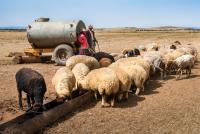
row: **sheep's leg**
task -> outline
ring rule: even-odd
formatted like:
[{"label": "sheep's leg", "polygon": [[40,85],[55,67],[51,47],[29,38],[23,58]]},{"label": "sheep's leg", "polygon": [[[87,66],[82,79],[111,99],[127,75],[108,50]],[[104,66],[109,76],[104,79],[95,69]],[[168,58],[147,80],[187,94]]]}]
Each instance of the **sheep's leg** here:
[{"label": "sheep's leg", "polygon": [[142,92],[144,92],[144,86],[142,86],[141,89]]},{"label": "sheep's leg", "polygon": [[163,81],[164,77],[164,71],[162,69],[161,74],[161,78]]},{"label": "sheep's leg", "polygon": [[171,75],[171,68],[166,67],[165,70],[167,70],[169,75]]},{"label": "sheep's leg", "polygon": [[96,100],[98,100],[98,94],[96,90],[94,93],[94,95]]},{"label": "sheep's leg", "polygon": [[179,79],[181,74],[181,69],[180,67],[177,71],[176,75],[177,75],[176,79]]},{"label": "sheep's leg", "polygon": [[72,92],[70,92],[69,99],[72,100]]},{"label": "sheep's leg", "polygon": [[161,72],[161,79],[163,80],[165,77],[165,72],[166,74],[165,70],[165,66],[162,70],[162,68],[160,68]]},{"label": "sheep's leg", "polygon": [[111,107],[114,107],[115,101],[115,95],[112,95],[111,102]]},{"label": "sheep's leg", "polygon": [[189,76],[189,68],[190,67],[186,68],[186,78],[190,77]]},{"label": "sheep's leg", "polygon": [[181,75],[183,75],[183,70],[181,68]]},{"label": "sheep's leg", "polygon": [[190,65],[188,72],[189,70],[189,78],[191,74],[191,67]]},{"label": "sheep's leg", "polygon": [[191,71],[191,67],[190,65],[187,69],[186,67],[186,76],[187,78],[190,77]]},{"label": "sheep's leg", "polygon": [[20,90],[18,93],[19,105],[19,110],[22,110],[22,92]]},{"label": "sheep's leg", "polygon": [[128,97],[129,93],[127,92],[123,93],[125,94],[125,100],[128,100]]},{"label": "sheep's leg", "polygon": [[106,96],[104,93],[102,96],[102,104],[101,104],[103,108],[105,106]]},{"label": "sheep's leg", "polygon": [[164,70],[159,67],[156,67],[156,70],[157,68],[160,72],[160,76],[163,81],[164,75]]},{"label": "sheep's leg", "polygon": [[162,78],[166,78],[167,76],[166,70],[164,70],[164,77]]},{"label": "sheep's leg", "polygon": [[121,101],[123,97],[123,93],[119,93],[118,96],[118,101]]},{"label": "sheep's leg", "polygon": [[140,92],[140,88],[137,87],[135,94],[137,96],[138,96]]},{"label": "sheep's leg", "polygon": [[28,94],[27,95],[27,99],[28,109],[30,109],[31,105],[30,98]]},{"label": "sheep's leg", "polygon": [[32,106],[33,106],[35,102],[34,97],[31,96],[31,98]]},{"label": "sheep's leg", "polygon": [[150,75],[149,75],[145,83],[147,83],[144,85],[148,85],[150,81]]}]

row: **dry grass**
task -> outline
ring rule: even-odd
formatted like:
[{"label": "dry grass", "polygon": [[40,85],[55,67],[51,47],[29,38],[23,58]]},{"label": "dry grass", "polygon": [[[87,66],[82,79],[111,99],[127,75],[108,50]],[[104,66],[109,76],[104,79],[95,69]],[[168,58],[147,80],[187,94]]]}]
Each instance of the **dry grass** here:
[{"label": "dry grass", "polygon": [[12,31],[0,31],[0,40],[3,41],[10,41],[14,40],[14,41],[18,40],[16,41],[22,41],[27,40],[26,37],[26,32],[22,32]]}]

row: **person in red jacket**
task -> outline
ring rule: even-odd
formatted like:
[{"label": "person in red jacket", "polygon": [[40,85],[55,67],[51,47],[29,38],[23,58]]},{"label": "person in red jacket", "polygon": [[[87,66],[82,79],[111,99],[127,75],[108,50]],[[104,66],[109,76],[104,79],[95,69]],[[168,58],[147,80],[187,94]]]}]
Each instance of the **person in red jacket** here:
[{"label": "person in red jacket", "polygon": [[89,46],[86,35],[86,31],[84,28],[80,33],[79,38],[78,36],[78,40],[80,44],[79,55],[86,55],[90,56],[91,54],[89,50]]}]

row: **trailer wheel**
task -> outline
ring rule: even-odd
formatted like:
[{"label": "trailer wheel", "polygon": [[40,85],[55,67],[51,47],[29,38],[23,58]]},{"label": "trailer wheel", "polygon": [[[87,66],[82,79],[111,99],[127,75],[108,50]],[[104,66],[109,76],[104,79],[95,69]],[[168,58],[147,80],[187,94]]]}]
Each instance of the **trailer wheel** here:
[{"label": "trailer wheel", "polygon": [[66,64],[66,60],[70,57],[74,55],[72,47],[68,45],[62,44],[64,45],[60,45],[55,48],[53,53],[52,60],[54,60],[57,65],[64,65]]}]

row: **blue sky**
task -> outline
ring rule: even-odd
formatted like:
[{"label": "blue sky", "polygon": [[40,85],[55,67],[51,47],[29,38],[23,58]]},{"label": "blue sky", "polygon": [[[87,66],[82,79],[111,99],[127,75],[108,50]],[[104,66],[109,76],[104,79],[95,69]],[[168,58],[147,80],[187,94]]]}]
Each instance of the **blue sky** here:
[{"label": "blue sky", "polygon": [[96,27],[145,27],[168,26],[181,26],[196,27],[200,27],[200,0],[0,0],[0,26],[26,26],[34,20],[39,17],[48,17],[54,20],[75,20],[82,19],[87,25],[92,24]]}]

